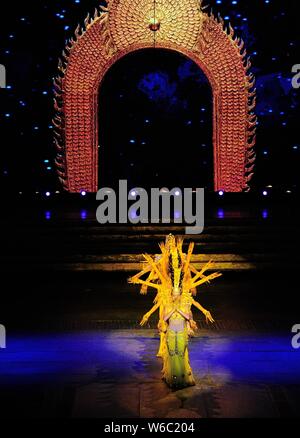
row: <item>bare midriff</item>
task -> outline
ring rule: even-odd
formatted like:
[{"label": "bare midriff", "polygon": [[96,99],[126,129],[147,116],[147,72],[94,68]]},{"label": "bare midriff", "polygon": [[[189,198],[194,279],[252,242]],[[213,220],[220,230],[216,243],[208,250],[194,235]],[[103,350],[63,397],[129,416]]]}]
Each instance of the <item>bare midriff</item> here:
[{"label": "bare midriff", "polygon": [[170,318],[168,322],[169,324],[169,329],[176,332],[180,332],[184,330],[185,326],[185,320],[179,313],[175,312]]}]

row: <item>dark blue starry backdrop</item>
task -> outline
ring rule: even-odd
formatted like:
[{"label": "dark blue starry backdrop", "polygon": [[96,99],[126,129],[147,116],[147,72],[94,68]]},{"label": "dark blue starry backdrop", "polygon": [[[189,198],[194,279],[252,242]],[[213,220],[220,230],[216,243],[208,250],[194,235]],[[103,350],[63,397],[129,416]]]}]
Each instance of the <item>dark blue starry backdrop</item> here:
[{"label": "dark blue starry backdrop", "polygon": [[[120,178],[126,178],[134,185],[171,185],[212,187],[213,168],[212,143],[212,103],[210,86],[202,72],[190,61],[179,54],[151,49],[129,55],[114,65],[107,75],[99,93],[100,153],[99,171],[101,184],[113,184]],[[66,39],[71,37],[76,27],[100,2],[96,0],[40,0],[23,2],[13,2],[1,7],[0,61],[7,69],[7,89],[0,89],[0,124],[1,146],[0,174],[2,186],[6,191],[35,193],[60,189],[53,164],[55,153],[52,143],[52,80],[57,71],[57,61],[64,47]],[[226,22],[230,22],[239,35],[245,40],[257,80],[258,104],[257,166],[252,185],[254,190],[263,190],[270,185],[279,192],[296,191],[300,184],[300,159],[299,112],[300,90],[292,88],[292,66],[300,63],[298,12],[296,0],[214,0],[210,2],[215,13],[220,12]]]},{"label": "dark blue starry backdrop", "polygon": [[115,187],[119,178],[128,180],[130,186],[153,187],[204,187],[213,188],[212,111],[212,90],[206,77],[193,62],[178,54],[165,50],[149,49],[133,53],[123,58],[109,70],[100,89],[99,104],[100,150],[99,181],[110,187]]}]

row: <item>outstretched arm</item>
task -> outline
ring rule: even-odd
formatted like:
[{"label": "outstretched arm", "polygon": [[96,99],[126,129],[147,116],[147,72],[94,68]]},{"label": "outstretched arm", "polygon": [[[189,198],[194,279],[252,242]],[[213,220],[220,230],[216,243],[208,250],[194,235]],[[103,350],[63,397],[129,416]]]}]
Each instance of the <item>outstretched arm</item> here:
[{"label": "outstretched arm", "polygon": [[213,273],[205,277],[198,281],[194,282],[193,278],[190,285],[191,288],[194,288],[201,285],[202,284],[209,282],[214,279],[219,277],[223,274],[215,272],[217,273]]},{"label": "outstretched arm", "polygon": [[147,254],[143,254],[143,256],[145,259],[149,264],[152,268],[153,270],[161,281],[163,283],[165,279],[164,278],[157,265],[152,258],[152,257]]},{"label": "outstretched arm", "polygon": [[158,303],[154,305],[150,310],[150,311],[145,314],[142,319],[140,323],[141,326],[145,325],[148,321],[148,320],[156,310],[160,307],[160,303]]},{"label": "outstretched arm", "polygon": [[204,308],[201,304],[194,300],[192,300],[192,304],[205,315],[207,324],[208,322],[212,322],[211,323],[215,322],[209,311]]},{"label": "outstretched arm", "polygon": [[140,284],[155,288],[155,289],[159,290],[161,286],[158,284],[153,283],[149,281],[145,281],[137,278],[129,278],[128,281],[129,283],[136,284]]},{"label": "outstretched arm", "polygon": [[204,265],[200,271],[199,271],[193,266],[191,266],[191,271],[196,274],[193,278],[193,279],[191,280],[195,282],[196,280],[204,278],[204,273],[213,266],[213,264],[212,260],[210,260]]},{"label": "outstretched arm", "polygon": [[128,281],[129,283],[133,283],[134,282],[145,274],[151,271],[151,266],[146,266],[145,269],[144,269],[135,275],[129,278]]}]

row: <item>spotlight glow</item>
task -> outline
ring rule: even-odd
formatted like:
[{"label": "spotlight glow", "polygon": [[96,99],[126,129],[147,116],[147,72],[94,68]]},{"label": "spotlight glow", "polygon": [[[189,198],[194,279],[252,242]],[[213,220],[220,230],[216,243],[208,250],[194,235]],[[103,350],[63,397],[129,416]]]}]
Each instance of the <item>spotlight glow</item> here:
[{"label": "spotlight glow", "polygon": [[217,214],[218,219],[224,219],[225,217],[225,213],[223,209],[218,209]]},{"label": "spotlight glow", "polygon": [[82,210],[81,213],[81,218],[82,220],[86,220],[87,218],[87,211],[86,210]]}]

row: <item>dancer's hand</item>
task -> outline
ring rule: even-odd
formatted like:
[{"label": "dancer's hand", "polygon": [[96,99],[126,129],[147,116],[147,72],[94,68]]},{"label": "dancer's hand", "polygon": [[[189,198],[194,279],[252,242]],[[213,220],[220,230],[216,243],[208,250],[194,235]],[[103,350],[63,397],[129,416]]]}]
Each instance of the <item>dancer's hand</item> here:
[{"label": "dancer's hand", "polygon": [[212,316],[210,312],[206,310],[204,314],[205,314],[206,320],[207,325],[209,322],[214,323],[215,321]]},{"label": "dancer's hand", "polygon": [[140,326],[144,326],[148,321],[149,317],[148,313],[144,315],[140,323]]},{"label": "dancer's hand", "polygon": [[146,285],[142,285],[140,292],[142,295],[146,295],[147,293],[147,286]]},{"label": "dancer's hand", "polygon": [[190,319],[189,322],[189,324],[192,330],[194,331],[198,330],[198,326],[196,322],[192,319]]},{"label": "dancer's hand", "polygon": [[129,279],[127,280],[129,284],[138,284],[138,279],[134,277],[129,277],[131,278],[127,278]]}]

